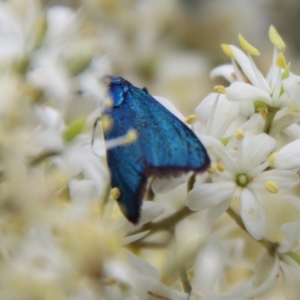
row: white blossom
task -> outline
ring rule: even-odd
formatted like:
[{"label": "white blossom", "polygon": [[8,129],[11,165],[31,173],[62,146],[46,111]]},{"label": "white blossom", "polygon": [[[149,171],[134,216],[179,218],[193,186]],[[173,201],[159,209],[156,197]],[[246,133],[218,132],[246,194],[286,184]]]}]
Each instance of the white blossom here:
[{"label": "white blossom", "polygon": [[[269,164],[266,160],[271,151],[275,148],[275,141],[264,133],[256,136],[246,136],[237,142],[237,150],[231,154],[222,143],[210,137],[203,137],[204,142],[213,160],[211,177],[212,183],[205,183],[195,187],[188,195],[187,201],[187,205],[191,210],[196,210],[208,208],[213,209],[224,201],[223,209],[226,210],[229,206],[231,200],[240,202],[240,208],[241,216],[248,231],[254,238],[259,239],[264,237],[266,229],[266,221],[264,212],[257,194],[258,191],[266,189],[270,192],[276,193],[280,188],[291,188],[295,186],[299,183],[298,175],[293,172],[287,171],[281,172],[278,170],[266,170]],[[275,191],[267,185],[274,185]]]}]

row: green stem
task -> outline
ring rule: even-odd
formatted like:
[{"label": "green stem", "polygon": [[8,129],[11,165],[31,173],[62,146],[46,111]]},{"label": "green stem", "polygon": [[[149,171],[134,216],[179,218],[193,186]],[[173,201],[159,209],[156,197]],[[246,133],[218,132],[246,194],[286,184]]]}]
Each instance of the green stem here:
[{"label": "green stem", "polygon": [[52,157],[60,154],[60,152],[54,151],[49,151],[47,152],[48,151],[44,152],[36,156],[37,157],[30,158],[29,163],[30,166],[34,166],[37,165],[42,162],[46,159],[50,157]]},{"label": "green stem", "polygon": [[[135,231],[130,233],[130,235],[142,232],[147,230],[151,231],[149,233],[142,238],[142,240],[149,236],[158,231],[168,231],[173,230],[178,223],[186,217],[190,215],[194,212],[189,209],[185,206],[180,209],[180,210],[160,221],[155,223],[151,222],[144,225],[140,228]],[[196,180],[196,174],[194,174],[188,179],[187,190],[189,191],[192,189]],[[151,188],[151,183],[150,186]]]},{"label": "green stem", "polygon": [[179,274],[181,279],[182,285],[184,292],[187,292],[185,293],[190,294],[192,290],[192,286],[191,285],[185,269],[184,267],[183,267],[179,269]]},{"label": "green stem", "polygon": [[270,106],[267,106],[268,111],[267,114],[266,120],[263,132],[269,134],[273,120],[274,120],[276,114],[279,110],[279,108]]},{"label": "green stem", "polygon": [[169,231],[173,229],[178,223],[186,217],[190,215],[195,212],[190,210],[185,206],[178,211],[160,221],[155,223],[151,222],[144,225],[142,227],[135,231],[130,233],[130,235],[135,234],[149,230],[149,234],[144,237],[148,236],[158,231]]}]

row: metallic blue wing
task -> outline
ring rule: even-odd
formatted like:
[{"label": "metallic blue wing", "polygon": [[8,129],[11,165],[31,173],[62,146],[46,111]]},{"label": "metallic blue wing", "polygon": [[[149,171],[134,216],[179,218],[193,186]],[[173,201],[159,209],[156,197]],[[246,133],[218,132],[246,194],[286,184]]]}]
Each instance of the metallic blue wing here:
[{"label": "metallic blue wing", "polygon": [[126,217],[133,223],[137,223],[139,219],[141,203],[147,182],[147,178],[152,175],[159,176],[166,176],[179,174],[190,171],[199,172],[206,170],[210,164],[210,160],[206,150],[194,133],[183,123],[150,95],[146,89],[140,89],[132,85],[127,81],[120,77],[112,77],[109,87],[109,91],[115,106],[108,113],[113,120],[113,127],[111,131],[105,133],[105,139],[107,140],[119,137],[126,134],[130,128],[138,131],[138,139],[131,145],[115,147],[107,151],[107,159],[111,172],[111,183],[112,187],[118,187],[121,192],[118,202]]}]

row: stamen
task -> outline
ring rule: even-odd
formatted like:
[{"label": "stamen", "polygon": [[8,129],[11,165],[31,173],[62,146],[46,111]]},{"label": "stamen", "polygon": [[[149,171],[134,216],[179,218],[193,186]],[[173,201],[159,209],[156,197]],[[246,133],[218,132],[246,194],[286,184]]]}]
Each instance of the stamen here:
[{"label": "stamen", "polygon": [[291,106],[290,109],[291,112],[299,112],[296,106]]},{"label": "stamen", "polygon": [[275,160],[278,154],[278,152],[275,152],[271,154],[268,159],[270,165],[273,169],[275,166]]},{"label": "stamen", "polygon": [[235,137],[238,139],[243,139],[245,134],[243,130],[242,129],[238,129],[235,133]]},{"label": "stamen", "polygon": [[230,45],[226,44],[221,44],[222,49],[225,54],[231,58],[234,58],[233,52],[232,51]]},{"label": "stamen", "polygon": [[276,59],[276,66],[282,69],[286,69],[288,65],[287,64],[285,57],[282,52],[280,52]]},{"label": "stamen", "polygon": [[221,94],[225,94],[226,92],[226,88],[225,87],[221,85],[218,85],[214,87],[214,91],[215,91]]},{"label": "stamen", "polygon": [[101,119],[101,122],[104,133],[105,132],[109,131],[113,126],[113,122],[112,118],[108,115],[103,115]]},{"label": "stamen", "polygon": [[211,174],[212,174],[216,173],[217,169],[216,165],[214,165],[212,164],[208,169],[208,173]]},{"label": "stamen", "polygon": [[119,146],[127,145],[132,143],[135,142],[138,137],[138,133],[136,130],[132,129],[128,131],[126,135],[116,138],[109,140],[107,140],[105,144],[106,150]]},{"label": "stamen", "polygon": [[138,137],[138,132],[136,130],[132,129],[128,131],[126,135],[126,139],[127,143],[131,143],[130,144],[136,141]]},{"label": "stamen", "polygon": [[226,168],[225,167],[222,163],[217,163],[217,165],[216,166],[218,171],[220,172],[224,172]]},{"label": "stamen", "polygon": [[269,29],[269,36],[270,40],[276,48],[277,47],[279,50],[284,51],[286,48],[286,46],[283,40],[273,25],[271,25]]},{"label": "stamen", "polygon": [[106,108],[110,108],[113,107],[113,100],[110,98],[106,98],[104,101],[104,105]]},{"label": "stamen", "polygon": [[239,33],[238,37],[240,44],[243,49],[250,54],[254,56],[259,56],[260,54],[260,52],[253,46],[240,34]]},{"label": "stamen", "polygon": [[193,114],[189,116],[185,119],[185,123],[187,124],[191,124],[190,125],[194,123],[196,121],[197,117],[195,114]]},{"label": "stamen", "polygon": [[110,194],[110,198],[114,200],[116,200],[120,197],[121,193],[119,189],[120,188],[115,187],[111,189]]},{"label": "stamen", "polygon": [[271,193],[277,193],[278,191],[278,185],[276,184],[277,183],[271,180],[267,180],[265,183],[265,187],[267,190],[268,191]]}]

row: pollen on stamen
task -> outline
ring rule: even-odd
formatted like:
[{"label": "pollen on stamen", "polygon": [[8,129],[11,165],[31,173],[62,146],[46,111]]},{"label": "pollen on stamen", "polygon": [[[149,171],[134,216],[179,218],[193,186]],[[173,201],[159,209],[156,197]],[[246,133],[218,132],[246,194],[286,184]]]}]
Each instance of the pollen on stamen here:
[{"label": "pollen on stamen", "polygon": [[138,132],[136,130],[132,129],[130,131],[129,129],[126,135],[126,142],[131,144],[132,143],[136,141],[138,137]]},{"label": "pollen on stamen", "polygon": [[104,105],[106,108],[110,108],[113,107],[113,100],[110,98],[106,98],[104,101]]},{"label": "pollen on stamen", "polygon": [[225,44],[221,44],[221,47],[224,53],[231,58],[234,58],[234,55],[230,46],[231,45]]},{"label": "pollen on stamen", "polygon": [[260,54],[260,52],[253,46],[240,34],[239,33],[238,37],[241,47],[247,52],[251,55],[255,56],[259,56]]},{"label": "pollen on stamen", "polygon": [[296,106],[291,106],[290,109],[291,112],[299,112]]},{"label": "pollen on stamen", "polygon": [[288,65],[287,64],[285,57],[282,52],[280,53],[279,54],[276,59],[276,66],[282,69],[286,69]]},{"label": "pollen on stamen", "polygon": [[113,126],[113,121],[111,117],[107,115],[103,115],[101,118],[101,122],[104,133],[105,132],[109,131]]},{"label": "pollen on stamen", "polygon": [[286,46],[283,40],[273,25],[271,25],[269,29],[269,36],[270,40],[276,48],[277,47],[279,50],[284,51],[286,48]]},{"label": "pollen on stamen", "polygon": [[277,193],[278,191],[278,185],[276,184],[277,183],[271,180],[267,180],[265,183],[265,186],[266,190],[270,192],[271,193]]},{"label": "pollen on stamen", "polygon": [[215,89],[213,90],[221,94],[225,94],[226,92],[226,88],[224,86],[218,85],[216,86],[212,89]]},{"label": "pollen on stamen", "polygon": [[235,133],[235,137],[238,139],[243,139],[245,135],[245,133],[242,129],[238,129]]},{"label": "pollen on stamen", "polygon": [[224,172],[226,168],[225,167],[222,163],[217,163],[217,165],[216,166],[218,171],[220,172]]},{"label": "pollen on stamen", "polygon": [[267,109],[262,108],[258,108],[257,111],[257,113],[258,111],[260,115],[265,119],[267,118]]},{"label": "pollen on stamen", "polygon": [[110,194],[110,198],[114,200],[120,199],[119,198],[121,195],[121,193],[119,189],[120,188],[115,187],[111,189]]},{"label": "pollen on stamen", "polygon": [[195,114],[193,114],[189,116],[185,119],[185,123],[190,125],[194,123],[196,121],[197,117]]},{"label": "pollen on stamen", "polygon": [[275,152],[273,153],[269,156],[268,161],[271,167],[274,168],[275,166],[275,160],[278,154],[278,152]]},{"label": "pollen on stamen", "polygon": [[208,169],[208,173],[211,174],[212,174],[216,173],[217,169],[217,168],[215,164],[212,164]]}]

